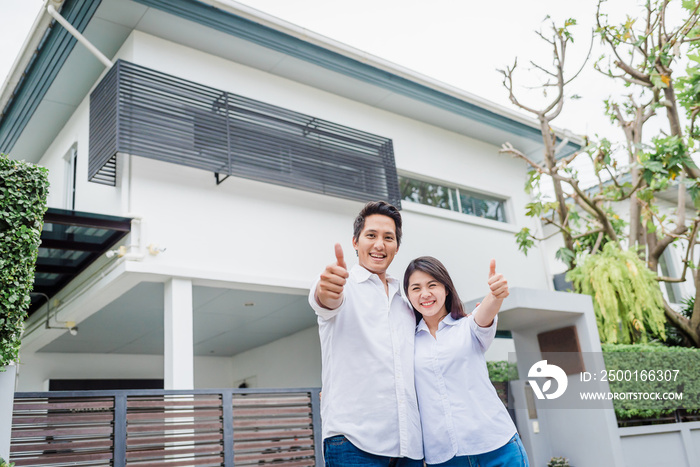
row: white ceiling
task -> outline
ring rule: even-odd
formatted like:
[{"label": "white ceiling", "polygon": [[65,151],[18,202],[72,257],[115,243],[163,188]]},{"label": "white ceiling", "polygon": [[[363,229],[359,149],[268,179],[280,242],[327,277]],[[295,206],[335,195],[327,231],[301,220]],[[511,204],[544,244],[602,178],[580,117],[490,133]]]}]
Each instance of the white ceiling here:
[{"label": "white ceiling", "polygon": [[[315,325],[316,318],[304,295],[295,295],[195,286],[193,290],[194,326],[194,354],[200,356],[231,356],[271,342]],[[125,294],[79,324],[79,333],[75,336],[66,333],[42,348],[41,352],[147,354],[163,355],[164,343],[164,285],[160,283],[142,282]]]}]

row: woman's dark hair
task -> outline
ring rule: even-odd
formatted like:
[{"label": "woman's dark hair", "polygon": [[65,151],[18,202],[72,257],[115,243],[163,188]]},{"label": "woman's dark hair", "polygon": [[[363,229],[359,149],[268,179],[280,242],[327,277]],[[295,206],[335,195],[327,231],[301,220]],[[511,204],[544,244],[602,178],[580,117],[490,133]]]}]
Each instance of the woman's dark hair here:
[{"label": "woman's dark hair", "polygon": [[[451,315],[453,319],[459,319],[466,316],[462,303],[454,286],[452,279],[444,266],[440,261],[433,257],[427,256],[423,256],[415,259],[410,262],[405,272],[403,283],[405,292],[408,297],[409,290],[409,281],[412,274],[416,271],[421,271],[431,276],[444,286],[446,290],[446,296],[445,305],[447,312]],[[420,313],[412,306],[418,322],[421,317]]]},{"label": "woman's dark hair", "polygon": [[395,224],[395,231],[397,246],[400,246],[402,234],[402,219],[399,210],[394,206],[383,201],[368,202],[355,219],[354,226],[353,239],[357,242],[365,224],[365,219],[370,216],[377,214],[386,216],[392,219]]}]

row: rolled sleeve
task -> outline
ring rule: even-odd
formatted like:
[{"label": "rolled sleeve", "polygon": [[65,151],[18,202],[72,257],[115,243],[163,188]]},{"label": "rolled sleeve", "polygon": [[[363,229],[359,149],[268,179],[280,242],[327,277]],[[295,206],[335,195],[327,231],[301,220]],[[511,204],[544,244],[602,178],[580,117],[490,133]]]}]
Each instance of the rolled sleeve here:
[{"label": "rolled sleeve", "polygon": [[333,310],[325,308],[318,304],[315,298],[315,291],[320,280],[320,277],[317,277],[311,286],[309,293],[308,300],[309,304],[316,314],[319,317],[324,320],[330,319],[337,315],[343,308],[347,299],[343,295],[343,300],[340,306]]},{"label": "rolled sleeve", "polygon": [[484,352],[489,348],[495,337],[497,327],[498,315],[495,316],[490,326],[486,327],[482,327],[477,324],[475,320],[473,314],[466,319],[469,319],[469,326],[472,333],[476,338],[479,342]]}]

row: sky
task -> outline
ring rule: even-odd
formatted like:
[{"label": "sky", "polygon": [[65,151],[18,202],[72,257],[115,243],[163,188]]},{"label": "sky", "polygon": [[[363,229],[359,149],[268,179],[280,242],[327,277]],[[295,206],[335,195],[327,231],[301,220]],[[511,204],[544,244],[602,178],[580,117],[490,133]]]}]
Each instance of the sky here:
[{"label": "sky", "polygon": [[[552,50],[534,31],[541,31],[548,36],[552,20],[561,25],[567,18],[575,18],[578,24],[571,29],[576,41],[568,48],[567,73],[571,77],[582,64],[593,41],[592,60],[601,54],[600,43],[591,36],[597,2],[593,0],[502,0],[495,2],[468,0],[242,0],[244,4],[312,31],[515,110],[502,83],[502,76],[497,70],[512,64],[517,56],[519,65],[516,75],[516,91],[524,103],[536,108],[546,106],[547,99],[540,90],[526,89],[541,83],[534,75],[530,60],[542,66],[551,66]],[[621,138],[621,134],[603,115],[603,100],[621,87],[592,69],[590,63],[566,91],[568,96],[577,95],[581,98],[567,101],[562,114],[553,124],[581,135]],[[0,0],[0,30],[4,31],[0,50],[0,81],[4,81],[42,4],[43,0]],[[634,12],[638,2],[634,0],[615,0],[604,6],[613,18],[623,19],[626,12]]]}]

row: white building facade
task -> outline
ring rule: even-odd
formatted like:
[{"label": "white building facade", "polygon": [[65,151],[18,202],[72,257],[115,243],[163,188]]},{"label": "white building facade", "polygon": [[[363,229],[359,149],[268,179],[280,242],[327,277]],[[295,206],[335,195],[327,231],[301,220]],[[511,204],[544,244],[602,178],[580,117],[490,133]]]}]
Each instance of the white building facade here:
[{"label": "white building facade", "polygon": [[[181,147],[160,148],[171,160],[160,160],[147,155],[149,149],[114,152],[115,171],[109,184],[94,183],[95,129],[104,123],[95,107],[96,93],[116,66],[135,66],[167,81],[161,93],[168,94],[170,80],[183,80],[299,115],[389,141],[390,155],[384,153],[379,178],[400,201],[404,223],[404,241],[389,273],[401,278],[407,262],[419,255],[432,255],[445,262],[466,301],[484,295],[490,257],[513,286],[552,290],[545,250],[526,256],[519,252],[513,235],[524,226],[535,227],[523,214],[530,197],[522,191],[527,169],[522,162],[498,154],[499,145],[507,140],[536,155],[542,147],[536,123],[483,100],[232,2],[137,0],[65,0],[60,12],[115,64],[106,69],[83,45],[69,45],[73,37],[42,12],[0,95],[0,151],[50,168],[50,209],[131,219],[129,233],[82,270],[73,269],[70,281],[43,297],[33,297],[32,313],[26,323],[17,388],[23,391],[47,390],[54,384],[90,380],[161,380],[165,389],[220,387],[307,387],[320,385],[320,352],[315,315],[305,302],[310,282],[333,259],[333,243],[341,242],[351,265],[352,220],[372,193],[326,194],[303,179],[264,180],[266,176],[232,174],[180,164]],[[152,136],[152,146],[163,145],[165,131],[174,131],[166,110],[161,121],[131,121],[134,128]],[[66,245],[45,249],[43,256],[65,264],[80,255]],[[260,165],[282,164],[285,142],[270,132],[269,139],[277,152]],[[513,343],[498,339],[490,358],[506,360]],[[36,280],[58,281],[63,269],[38,268]],[[193,119],[189,134],[177,136],[197,147],[197,124]],[[331,175],[342,163],[315,158],[315,169],[327,166]],[[115,138],[130,137],[114,122]],[[140,104],[149,112],[158,113],[147,100]],[[309,123],[310,134],[320,128]],[[99,236],[99,228],[86,234]],[[291,168],[284,177],[295,177]],[[208,160],[204,150],[197,157]]]}]

